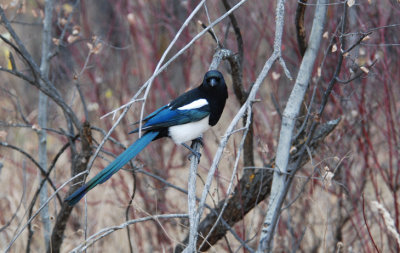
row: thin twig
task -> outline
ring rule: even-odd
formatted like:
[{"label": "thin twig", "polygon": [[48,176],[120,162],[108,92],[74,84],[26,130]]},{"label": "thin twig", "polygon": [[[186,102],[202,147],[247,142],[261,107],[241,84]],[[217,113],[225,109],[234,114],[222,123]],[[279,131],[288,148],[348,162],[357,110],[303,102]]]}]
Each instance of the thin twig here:
[{"label": "thin twig", "polygon": [[[54,184],[48,176],[46,176],[47,174],[46,170],[42,168],[38,162],[29,154],[23,150],[11,144],[4,142],[0,142],[0,146],[10,148],[19,152],[25,156],[32,162],[35,164],[35,165],[39,170],[43,178],[48,181],[51,187],[55,190],[57,189]],[[61,201],[60,195],[59,197],[57,194],[57,198]]]},{"label": "thin twig", "polygon": [[70,182],[79,177],[87,173],[88,172],[84,171],[80,173],[71,178],[65,182],[58,188],[56,190],[47,200],[47,201],[40,206],[40,207],[32,216],[22,228],[18,231],[5,250],[5,252],[8,252],[11,248],[14,243],[24,230],[40,212],[58,193],[58,192],[66,186]]},{"label": "thin twig", "polygon": [[81,252],[85,250],[97,241],[101,239],[106,236],[107,236],[115,231],[120,230],[130,225],[134,224],[151,220],[157,221],[159,219],[168,219],[177,218],[181,219],[184,218],[188,218],[188,214],[159,214],[161,215],[156,215],[140,218],[123,223],[117,226],[108,227],[101,230],[87,238],[84,242],[80,244],[71,251],[72,252]]}]

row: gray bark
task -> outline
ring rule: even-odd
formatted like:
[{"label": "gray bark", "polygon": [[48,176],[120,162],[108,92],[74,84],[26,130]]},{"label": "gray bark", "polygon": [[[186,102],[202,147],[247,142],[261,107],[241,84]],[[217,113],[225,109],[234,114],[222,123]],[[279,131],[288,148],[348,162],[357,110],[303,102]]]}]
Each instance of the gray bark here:
[{"label": "gray bark", "polygon": [[[45,0],[45,14],[43,27],[42,40],[42,49],[40,70],[42,75],[48,78],[49,74],[49,59],[52,35],[52,15],[54,7],[54,3],[53,0]],[[47,126],[47,118],[48,110],[47,112],[48,99],[47,95],[39,91],[38,114],[38,123],[40,127],[38,132],[39,144],[38,150],[39,162],[40,166],[47,171],[47,134],[45,129]],[[45,243],[48,247],[50,241],[51,225],[49,213],[48,205],[46,205],[41,212],[41,216],[43,224],[43,230]],[[40,192],[40,205],[44,204],[48,198],[47,182],[45,183],[42,188]],[[39,181],[43,180],[41,176],[39,176]]]},{"label": "gray bark", "polygon": [[309,39],[309,43],[299,70],[297,78],[283,114],[282,123],[277,151],[276,164],[276,170],[274,173],[273,181],[267,214],[265,218],[264,225],[259,243],[258,252],[268,252],[272,251],[272,241],[276,225],[280,214],[284,196],[284,192],[287,176],[289,169],[290,148],[292,144],[295,123],[299,113],[309,82],[320,45],[326,18],[327,0],[319,0],[315,12],[311,34]]}]

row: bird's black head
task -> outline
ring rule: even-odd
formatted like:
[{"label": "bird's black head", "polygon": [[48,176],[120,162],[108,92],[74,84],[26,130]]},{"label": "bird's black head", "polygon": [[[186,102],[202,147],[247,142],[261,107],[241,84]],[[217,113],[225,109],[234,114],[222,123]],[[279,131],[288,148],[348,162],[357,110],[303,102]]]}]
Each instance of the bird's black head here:
[{"label": "bird's black head", "polygon": [[226,87],[225,81],[223,76],[222,73],[216,70],[211,70],[206,73],[204,77],[203,82],[202,84],[204,88],[208,89],[217,87],[218,88]]},{"label": "bird's black head", "polygon": [[215,70],[211,70],[206,73],[204,77],[203,83],[201,84],[199,88],[203,93],[209,104],[211,113],[210,114],[209,123],[212,127],[217,123],[223,111],[228,95],[227,87],[223,75],[219,71]]}]

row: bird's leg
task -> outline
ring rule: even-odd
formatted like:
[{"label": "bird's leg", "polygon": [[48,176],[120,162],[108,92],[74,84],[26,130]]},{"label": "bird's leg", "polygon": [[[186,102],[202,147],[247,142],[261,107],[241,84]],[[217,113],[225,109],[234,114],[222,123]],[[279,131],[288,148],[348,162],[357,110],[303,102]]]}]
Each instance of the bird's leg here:
[{"label": "bird's leg", "polygon": [[[202,135],[198,137],[197,138],[192,140],[192,142],[191,146],[192,150],[195,150],[196,149],[195,146],[196,143],[200,144],[202,148],[204,146],[203,144],[203,140]],[[192,151],[193,154],[197,156],[198,160],[199,163],[200,161],[201,154],[200,152],[196,152],[196,150],[194,154]],[[189,159],[191,158],[190,156]]]},{"label": "bird's leg", "polygon": [[194,145],[197,141],[202,147],[204,147],[203,143],[203,139],[201,135],[200,137],[195,138],[197,139],[192,140],[192,145],[191,143],[192,149]]},{"label": "bird's leg", "polygon": [[196,156],[198,159],[198,161],[200,161],[201,153],[196,151],[191,147],[186,144],[187,143],[182,143],[182,146],[186,147],[186,148],[192,152],[193,153],[189,156],[189,160],[190,160],[192,155]]}]

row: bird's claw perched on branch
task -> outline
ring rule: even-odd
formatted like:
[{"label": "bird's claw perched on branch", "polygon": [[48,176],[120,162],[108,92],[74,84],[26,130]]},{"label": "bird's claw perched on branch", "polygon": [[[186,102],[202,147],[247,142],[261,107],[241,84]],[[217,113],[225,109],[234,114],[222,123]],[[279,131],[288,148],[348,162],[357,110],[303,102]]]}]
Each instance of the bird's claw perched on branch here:
[{"label": "bird's claw perched on branch", "polygon": [[202,146],[203,146],[202,139],[201,137],[194,139],[191,146],[186,145],[188,144],[183,143],[181,144],[189,150],[191,151],[191,153],[188,157],[188,160],[191,160],[193,156],[196,156],[198,160],[200,163],[201,153],[195,150],[195,144],[198,143]]},{"label": "bird's claw perched on branch", "polygon": [[197,159],[199,164],[200,161],[201,155],[201,154],[200,152],[192,151],[192,153],[188,156],[188,160],[191,161],[194,155]]}]

